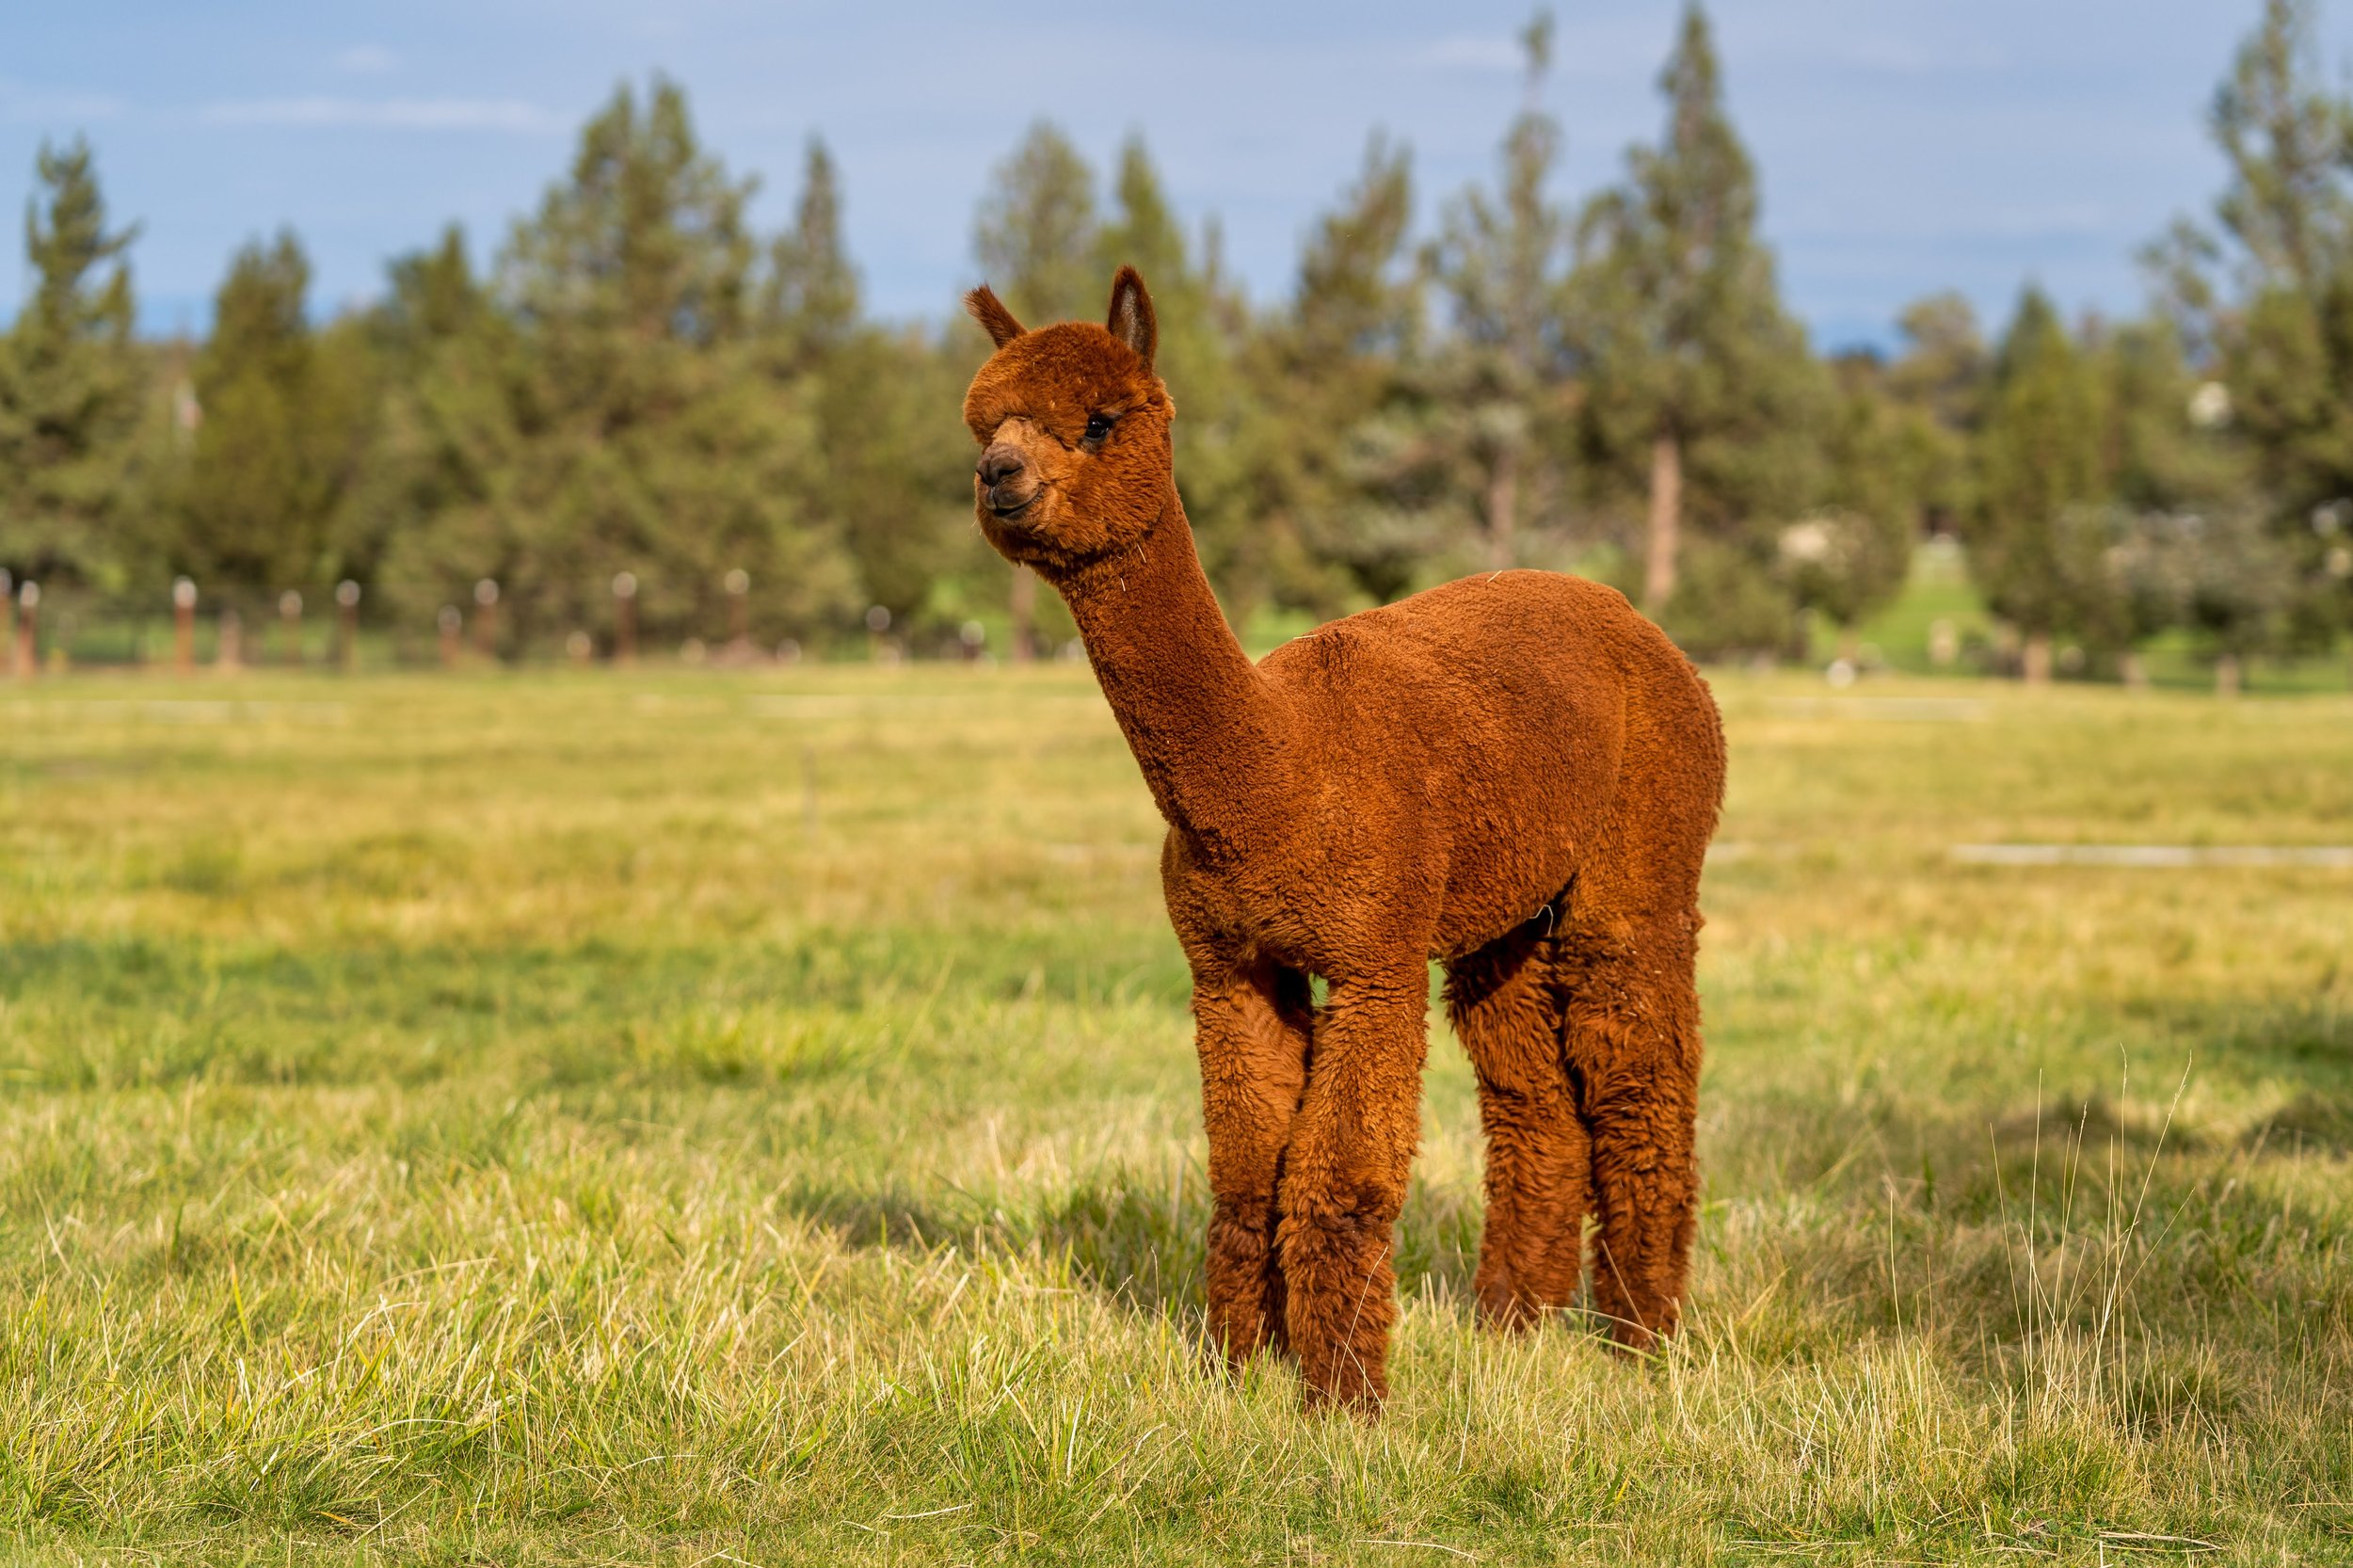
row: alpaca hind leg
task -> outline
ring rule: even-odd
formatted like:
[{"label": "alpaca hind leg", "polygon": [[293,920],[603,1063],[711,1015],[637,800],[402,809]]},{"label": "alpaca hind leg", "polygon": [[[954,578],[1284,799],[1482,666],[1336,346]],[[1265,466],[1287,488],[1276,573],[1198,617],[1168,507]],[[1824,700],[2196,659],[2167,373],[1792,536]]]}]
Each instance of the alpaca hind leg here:
[{"label": "alpaca hind leg", "polygon": [[1495,1327],[1531,1325],[1545,1311],[1571,1305],[1578,1285],[1583,1224],[1590,1199],[1590,1150],[1562,1056],[1561,995],[1553,978],[1546,939],[1531,928],[1524,928],[1450,965],[1445,994],[1450,1020],[1475,1069],[1485,1144],[1485,1214],[1475,1288],[1481,1320]]},{"label": "alpaca hind leg", "polygon": [[1694,1139],[1701,1046],[1689,921],[1671,921],[1631,940],[1603,936],[1563,939],[1561,968],[1566,1008],[1565,1048],[1590,1144],[1597,1231],[1593,1266],[1593,1298],[1622,1347],[1641,1351],[1673,1331],[1680,1316],[1695,1224],[1697,1188]]},{"label": "alpaca hind leg", "polygon": [[1209,1324],[1212,1340],[1235,1368],[1261,1348],[1282,1349],[1285,1334],[1284,1285],[1276,1252],[1276,1194],[1283,1157],[1305,1084],[1311,1014],[1307,982],[1298,971],[1262,963],[1195,972],[1193,1000],[1213,1208],[1207,1250]]},{"label": "alpaca hind leg", "polygon": [[1310,1405],[1376,1406],[1386,1393],[1385,1356],[1394,1317],[1393,1235],[1418,1136],[1420,1074],[1426,1052],[1427,970],[1419,952],[1373,972],[1336,983],[1316,1020],[1311,1072],[1282,1174],[1279,1239],[1290,1346],[1299,1358]]}]

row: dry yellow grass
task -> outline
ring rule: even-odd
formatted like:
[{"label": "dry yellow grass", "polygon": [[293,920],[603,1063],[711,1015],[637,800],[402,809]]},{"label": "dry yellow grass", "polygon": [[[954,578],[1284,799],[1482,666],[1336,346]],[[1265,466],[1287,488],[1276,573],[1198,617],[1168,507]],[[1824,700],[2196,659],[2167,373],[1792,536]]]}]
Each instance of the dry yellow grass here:
[{"label": "dry yellow grass", "polygon": [[1476,1114],[1459,1051],[1433,1050],[1418,1178],[1400,1232],[1406,1310],[1392,1411],[1378,1427],[1305,1417],[1279,1365],[1233,1384],[1203,1369],[1196,1308],[1204,1192],[1181,967],[1157,905],[1157,822],[1084,670],[837,669],[766,675],[56,682],[0,695],[0,1515],[24,1561],[1452,1561],[2321,1560],[2353,1554],[2353,870],[1959,866],[1951,844],[2010,841],[2317,844],[2353,841],[2353,705],[1886,683],[1837,697],[1800,679],[1720,675],[1735,764],[1703,965],[1712,1049],[1702,1130],[1708,1185],[1690,1332],[1652,1364],[1616,1359],[1574,1318],[1516,1341],[1474,1333],[1465,1300],[1478,1216]]}]

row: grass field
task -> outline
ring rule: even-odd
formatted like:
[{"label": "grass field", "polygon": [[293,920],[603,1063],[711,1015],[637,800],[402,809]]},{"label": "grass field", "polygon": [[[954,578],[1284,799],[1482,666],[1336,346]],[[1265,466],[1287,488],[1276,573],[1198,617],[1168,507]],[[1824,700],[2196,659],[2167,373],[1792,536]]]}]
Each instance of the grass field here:
[{"label": "grass field", "polygon": [[1577,1317],[1507,1342],[1471,1327],[1480,1154],[1467,1068],[1449,1041],[1433,1049],[1418,1177],[1400,1229],[1405,1309],[1389,1412],[1379,1425],[1306,1417],[1280,1364],[1232,1384],[1204,1368],[1197,1302],[1205,1192],[1182,967],[1159,906],[1153,810],[1085,670],[926,667],[696,675],[52,680],[0,695],[0,1560],[40,1562],[1177,1562],[2313,1561],[2353,1560],[2353,869],[1960,866],[1950,845],[1999,841],[2325,844],[2353,840],[2353,703],[1877,681],[1833,696],[1817,680],[1721,674],[1734,785],[1707,895],[1704,1215],[1689,1332],[1653,1362],[1614,1357]]}]

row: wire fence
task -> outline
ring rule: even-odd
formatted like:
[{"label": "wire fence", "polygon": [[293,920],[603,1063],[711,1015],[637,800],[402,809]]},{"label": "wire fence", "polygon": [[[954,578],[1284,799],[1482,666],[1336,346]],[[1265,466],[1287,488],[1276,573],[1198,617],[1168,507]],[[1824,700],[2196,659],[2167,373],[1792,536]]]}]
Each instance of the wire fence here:
[{"label": "wire fence", "polygon": [[14,581],[0,570],[0,673],[20,678],[86,667],[176,670],[423,668],[557,662],[626,666],[641,662],[751,665],[795,663],[806,657],[986,659],[1004,632],[976,618],[904,621],[881,605],[870,606],[859,626],[776,635],[778,616],[740,568],[685,593],[673,587],[648,614],[647,587],[628,570],[559,596],[535,591],[525,600],[544,606],[551,599],[589,608],[566,615],[516,613],[505,584],[485,577],[463,590],[371,587],[352,579],[288,586],[179,578],[166,585],[115,590]]}]

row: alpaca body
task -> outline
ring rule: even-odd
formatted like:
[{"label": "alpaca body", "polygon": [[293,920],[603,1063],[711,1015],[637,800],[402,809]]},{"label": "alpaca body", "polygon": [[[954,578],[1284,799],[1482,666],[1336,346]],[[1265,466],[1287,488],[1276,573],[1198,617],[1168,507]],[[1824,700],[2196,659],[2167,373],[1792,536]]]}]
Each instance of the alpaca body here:
[{"label": "alpaca body", "polygon": [[1070,323],[1027,333],[984,289],[968,300],[1000,347],[967,393],[966,422],[984,449],[976,472],[976,519],[994,546],[1052,582],[1074,616],[1101,687],[1169,828],[1161,863],[1169,914],[1191,967],[1213,1208],[1208,1249],[1209,1327],[1229,1360],[1280,1348],[1297,1355],[1311,1400],[1371,1407],[1383,1397],[1395,1293],[1389,1254],[1418,1135],[1431,958],[1446,967],[1446,1007],[1477,1074],[1487,1153],[1478,1300],[1488,1322],[1517,1327],[1575,1301],[1593,1221],[1592,1300],[1621,1343],[1639,1349],[1673,1328],[1681,1304],[1697,1192],[1692,1145],[1701,1046],[1693,973],[1700,871],[1721,796],[1724,748],[1715,705],[1688,660],[1614,590],[1560,574],[1513,570],[1465,580],[1334,623],[1252,664],[1230,630],[1201,569],[1173,477],[1167,393],[1150,369],[1155,329],[1140,280],[1122,270],[1108,328]]},{"label": "alpaca body", "polygon": [[[1557,931],[1578,907],[1571,894],[1583,853],[1617,849],[1629,784],[1642,794],[1632,812],[1714,809],[1713,780],[1649,777],[1662,734],[1717,752],[1714,708],[1685,659],[1615,591],[1572,576],[1513,570],[1465,580],[1335,622],[1275,649],[1257,667],[1286,716],[1292,785],[1265,806],[1247,855],[1220,854],[1174,825],[1162,859],[1172,899],[1273,960],[1333,981],[1349,978],[1363,954],[1406,941],[1438,961],[1460,959],[1532,920]],[[1709,825],[1697,823],[1699,840],[1641,886],[1689,908]]]}]

